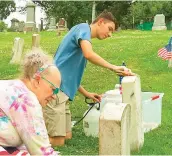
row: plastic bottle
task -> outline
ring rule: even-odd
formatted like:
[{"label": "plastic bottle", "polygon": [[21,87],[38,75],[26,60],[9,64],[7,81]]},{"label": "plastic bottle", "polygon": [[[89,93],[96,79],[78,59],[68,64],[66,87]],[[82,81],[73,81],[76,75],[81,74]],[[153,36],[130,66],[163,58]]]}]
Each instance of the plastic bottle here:
[{"label": "plastic bottle", "polygon": [[[119,82],[121,85],[123,77],[124,76],[120,76],[119,78]],[[126,66],[125,62],[123,60],[122,66]]]}]

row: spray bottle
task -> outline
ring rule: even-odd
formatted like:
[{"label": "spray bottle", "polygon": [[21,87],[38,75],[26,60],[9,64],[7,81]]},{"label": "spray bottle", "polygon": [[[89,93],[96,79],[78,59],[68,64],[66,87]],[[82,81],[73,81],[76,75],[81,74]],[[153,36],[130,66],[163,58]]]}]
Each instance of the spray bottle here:
[{"label": "spray bottle", "polygon": [[[124,76],[120,76],[119,78],[119,82],[121,86],[122,80]],[[125,62],[123,60],[122,66],[126,66]]]}]

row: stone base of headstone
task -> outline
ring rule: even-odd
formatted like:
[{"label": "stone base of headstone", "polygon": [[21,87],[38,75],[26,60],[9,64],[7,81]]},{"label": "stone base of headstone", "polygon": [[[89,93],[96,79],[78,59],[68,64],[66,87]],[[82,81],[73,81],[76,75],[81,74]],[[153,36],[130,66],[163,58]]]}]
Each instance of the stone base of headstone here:
[{"label": "stone base of headstone", "polygon": [[167,30],[167,27],[165,26],[154,26],[153,25],[152,30]]},{"label": "stone base of headstone", "polygon": [[168,67],[171,68],[172,68],[172,59],[170,59],[168,63]]},{"label": "stone base of headstone", "polygon": [[131,128],[129,134],[131,139],[130,140],[130,147],[131,151],[139,151],[143,145],[144,141],[143,121],[142,116],[142,112],[141,95],[141,87],[140,80],[139,76],[127,76],[123,78],[122,83],[122,102],[125,103],[129,103],[131,107]]},{"label": "stone base of headstone", "polygon": [[68,28],[64,27],[59,27],[55,30],[57,30],[57,36],[60,36],[62,32],[67,31],[68,31]]},{"label": "stone base of headstone", "polygon": [[50,28],[46,31],[56,31],[56,26],[53,26],[49,27]]},{"label": "stone base of headstone", "polygon": [[130,138],[129,134],[130,128],[130,106],[129,104],[121,103],[117,104],[113,103],[107,103],[104,108],[100,116],[99,124],[100,122],[99,129],[99,155],[130,155]]},{"label": "stone base of headstone", "polygon": [[24,44],[24,39],[17,37],[14,39],[14,44],[12,49],[13,55],[12,59],[11,59],[10,63],[20,63],[23,50]]},{"label": "stone base of headstone", "polygon": [[26,22],[25,26],[24,31],[29,32],[34,32],[36,28],[36,24],[33,22]]}]

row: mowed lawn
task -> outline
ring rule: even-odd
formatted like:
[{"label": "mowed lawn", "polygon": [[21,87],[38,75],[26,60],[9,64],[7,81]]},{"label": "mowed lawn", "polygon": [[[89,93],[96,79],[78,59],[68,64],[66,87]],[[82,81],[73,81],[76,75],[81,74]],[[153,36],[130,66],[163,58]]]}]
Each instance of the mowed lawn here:
[{"label": "mowed lawn", "polygon": [[[108,61],[116,65],[121,65],[123,60],[127,65],[127,67],[131,69],[140,76],[141,80],[142,91],[159,92],[165,93],[163,98],[162,117],[162,125],[157,129],[146,134],[145,137],[144,145],[140,152],[132,153],[139,155],[149,155],[168,154],[172,155],[172,98],[172,69],[168,69],[168,62],[164,61],[157,57],[157,52],[159,48],[161,48],[168,43],[169,38],[171,37],[172,31],[131,31],[121,31],[116,33],[110,38],[102,41],[95,39],[92,40],[93,48],[97,53]],[[12,54],[12,48],[14,37],[20,37],[25,40],[24,53],[27,53],[31,47],[32,33],[27,34],[6,32],[7,33],[0,33],[0,79],[10,79],[15,78],[20,75],[20,65],[9,64]],[[116,83],[118,83],[119,77],[114,73],[106,69],[94,65],[88,62],[82,81],[82,85],[91,92],[104,93],[105,91],[113,89]],[[72,140],[67,141],[65,146],[56,148],[55,149],[60,151],[62,155],[98,155],[98,138],[86,137],[83,132],[82,123],[73,128],[73,136]],[[40,44],[43,50],[53,56],[63,36],[57,37],[55,32],[40,32],[41,40]],[[83,96],[77,93],[75,99],[71,104],[72,120],[79,120],[87,109],[87,104],[85,104]]]}]

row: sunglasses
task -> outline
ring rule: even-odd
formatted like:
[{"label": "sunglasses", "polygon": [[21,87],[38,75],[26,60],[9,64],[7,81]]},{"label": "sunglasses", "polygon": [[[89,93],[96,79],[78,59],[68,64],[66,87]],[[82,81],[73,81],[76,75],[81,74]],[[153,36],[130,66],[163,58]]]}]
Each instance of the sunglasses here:
[{"label": "sunglasses", "polygon": [[41,76],[42,80],[43,79],[53,86],[55,89],[53,89],[53,94],[56,94],[54,95],[58,94],[60,89],[56,87],[53,83],[46,79],[45,77]]}]

